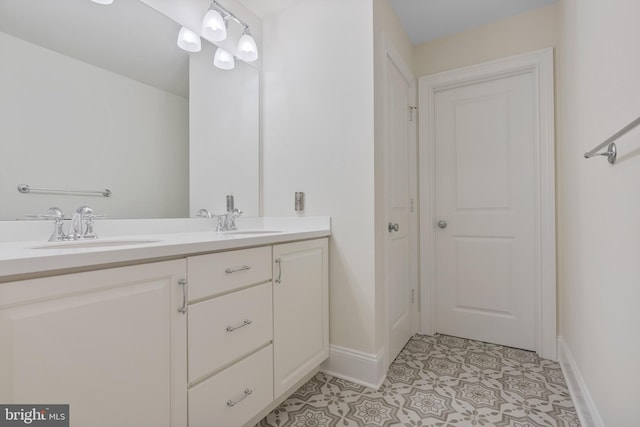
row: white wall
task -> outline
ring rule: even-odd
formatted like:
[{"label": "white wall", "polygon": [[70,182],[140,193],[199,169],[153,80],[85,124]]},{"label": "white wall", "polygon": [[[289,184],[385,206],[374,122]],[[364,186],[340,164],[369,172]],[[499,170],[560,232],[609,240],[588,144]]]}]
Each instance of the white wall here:
[{"label": "white wall", "polygon": [[[91,205],[96,213],[103,213],[113,217],[185,217],[188,200],[188,107],[186,99],[0,33],[0,50],[3,56],[0,71],[0,121],[0,218],[24,219],[26,213],[41,213],[51,206],[59,206],[68,216],[81,204]],[[113,193],[112,198],[31,194],[19,194],[16,188],[21,183],[36,186],[75,189],[110,189]]]},{"label": "white wall", "polygon": [[619,157],[615,166],[610,166],[604,158],[584,159],[583,154],[640,115],[640,57],[638,53],[640,2],[629,0],[563,0],[562,23],[564,27],[561,112],[562,130],[561,162],[558,168],[562,177],[559,201],[562,206],[559,224],[564,231],[560,244],[563,324],[561,331],[604,424],[613,427],[638,425],[640,418],[640,366],[640,340],[638,336],[640,288],[640,199],[637,194],[640,176],[640,128],[619,141]]},{"label": "white wall", "polygon": [[294,215],[294,192],[303,191],[306,195],[305,215],[330,215],[332,219],[332,234],[330,249],[330,294],[331,344],[371,354],[377,353],[375,338],[374,175],[374,107],[372,3],[364,0],[300,0],[287,9],[266,18],[263,23],[264,39],[264,212],[266,216]]}]

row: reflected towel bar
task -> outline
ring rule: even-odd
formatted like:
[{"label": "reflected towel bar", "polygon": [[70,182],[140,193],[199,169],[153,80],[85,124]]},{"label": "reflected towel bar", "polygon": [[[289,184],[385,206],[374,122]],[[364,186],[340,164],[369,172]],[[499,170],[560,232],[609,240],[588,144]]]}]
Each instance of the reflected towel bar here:
[{"label": "reflected towel bar", "polygon": [[[606,140],[590,151],[584,154],[584,158],[590,158],[596,156],[607,156],[609,163],[614,164],[616,160],[617,154],[617,148],[614,142],[616,140],[634,128],[640,125],[640,117],[639,117],[617,132]],[[600,153],[597,152],[604,148],[607,147],[607,151]]]},{"label": "reflected towel bar", "polygon": [[20,193],[29,193],[33,191],[36,192],[52,193],[73,194],[97,195],[105,197],[109,197],[113,194],[109,189],[101,190],[76,190],[56,189],[52,188],[32,187],[26,184],[20,184],[16,187]]}]

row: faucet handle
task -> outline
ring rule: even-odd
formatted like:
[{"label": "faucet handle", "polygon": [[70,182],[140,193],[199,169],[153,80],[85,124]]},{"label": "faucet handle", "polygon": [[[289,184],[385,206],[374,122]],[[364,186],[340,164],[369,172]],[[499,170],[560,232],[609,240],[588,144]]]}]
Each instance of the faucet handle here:
[{"label": "faucet handle", "polygon": [[203,208],[198,211],[196,215],[197,217],[208,218],[213,218],[214,215],[208,210]]},{"label": "faucet handle", "polygon": [[[85,229],[82,235],[82,238],[87,239],[97,239],[98,237],[93,230],[93,224],[94,226],[93,220],[99,216],[91,214],[87,216],[86,222]],[[100,215],[101,217],[106,215]]]},{"label": "faucet handle", "polygon": [[51,207],[47,210],[46,215],[48,216],[55,219],[64,219],[64,214],[60,208],[55,207]]},{"label": "faucet handle", "polygon": [[225,215],[212,215],[212,217],[217,219],[216,231],[224,231],[224,229]]},{"label": "faucet handle", "polygon": [[233,209],[229,214],[227,228],[229,230],[237,230],[236,219],[242,215],[243,211],[239,209]]},{"label": "faucet handle", "polygon": [[54,207],[50,207],[45,213],[41,214],[26,214],[25,217],[32,219],[47,219],[64,220],[64,214],[60,208]]},{"label": "faucet handle", "polygon": [[41,216],[48,219],[54,219],[54,230],[49,239],[49,241],[63,241],[67,239],[67,236],[64,231],[63,226],[64,214],[61,209],[56,207],[52,207],[47,210],[47,212]]}]

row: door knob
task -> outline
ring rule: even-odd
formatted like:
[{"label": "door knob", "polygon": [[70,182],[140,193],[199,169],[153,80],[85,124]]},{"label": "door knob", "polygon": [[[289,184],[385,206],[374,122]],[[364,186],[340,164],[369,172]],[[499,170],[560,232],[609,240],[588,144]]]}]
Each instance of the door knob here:
[{"label": "door knob", "polygon": [[395,231],[395,232],[399,231],[399,224],[397,223],[393,223],[389,222],[388,227],[388,231],[391,232]]},{"label": "door knob", "polygon": [[442,229],[446,228],[448,224],[447,225],[447,221],[443,220],[439,220],[437,223],[437,226]]}]

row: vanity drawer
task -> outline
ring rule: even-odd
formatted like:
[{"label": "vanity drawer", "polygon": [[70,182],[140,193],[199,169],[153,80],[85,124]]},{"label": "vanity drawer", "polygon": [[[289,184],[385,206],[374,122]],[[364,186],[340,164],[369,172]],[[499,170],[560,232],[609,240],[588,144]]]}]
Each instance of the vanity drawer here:
[{"label": "vanity drawer", "polygon": [[188,393],[189,427],[201,427],[222,426],[227,427],[242,426],[272,402],[273,398],[273,388],[272,365],[273,360],[272,345],[270,345],[190,389]]},{"label": "vanity drawer", "polygon": [[272,285],[270,282],[191,305],[188,311],[188,370],[189,382],[193,382],[230,362],[247,354],[272,340]]},{"label": "vanity drawer", "polygon": [[188,257],[189,287],[189,300],[192,301],[230,291],[237,288],[269,280],[272,276],[271,259],[271,246],[263,247]]}]

